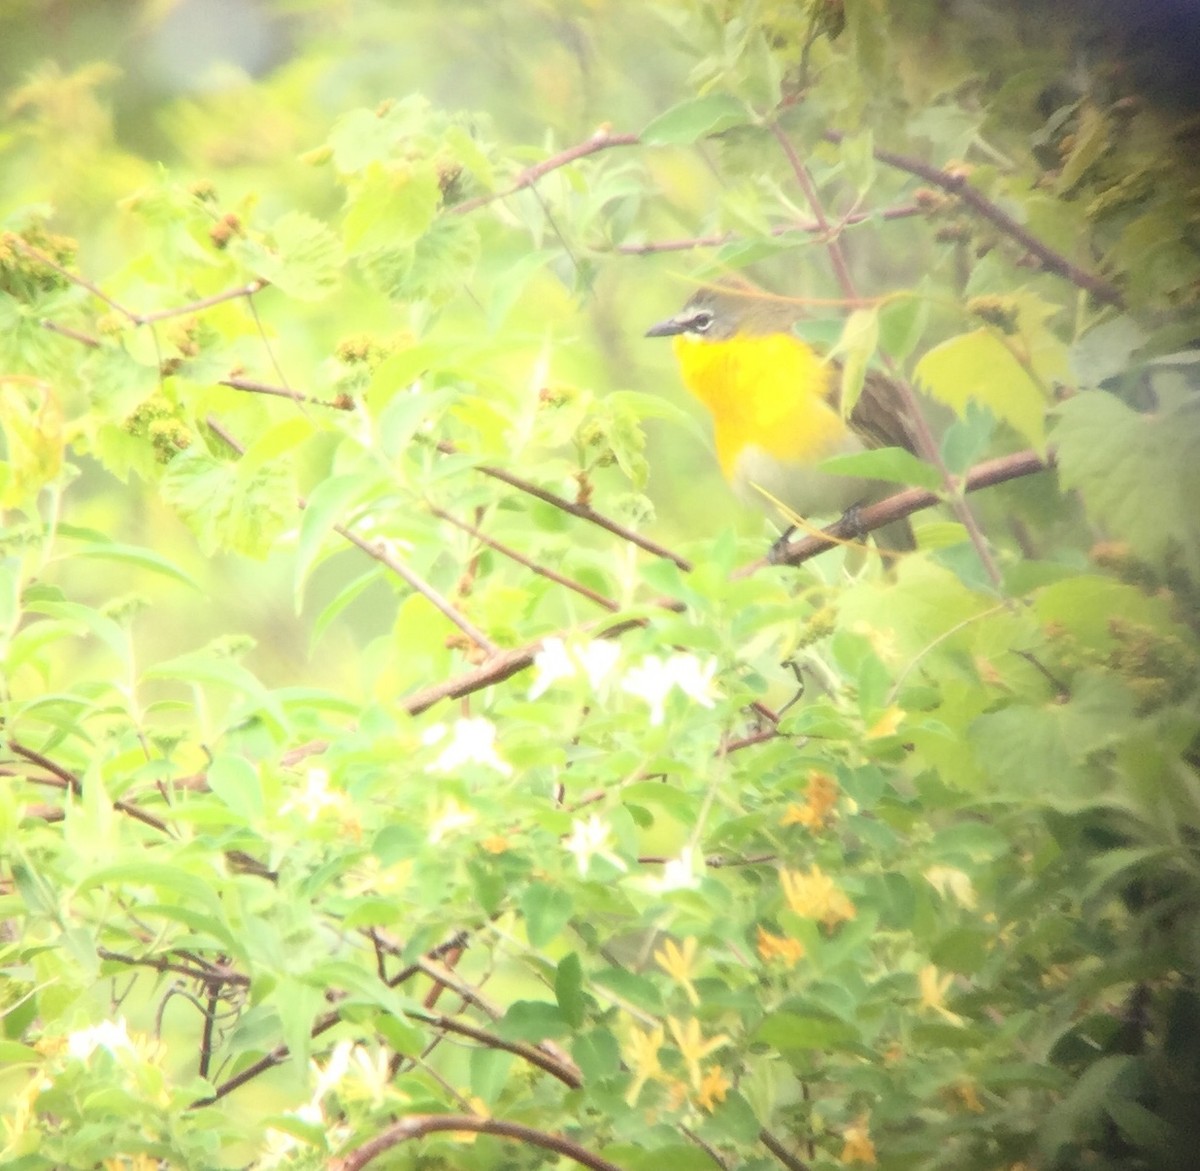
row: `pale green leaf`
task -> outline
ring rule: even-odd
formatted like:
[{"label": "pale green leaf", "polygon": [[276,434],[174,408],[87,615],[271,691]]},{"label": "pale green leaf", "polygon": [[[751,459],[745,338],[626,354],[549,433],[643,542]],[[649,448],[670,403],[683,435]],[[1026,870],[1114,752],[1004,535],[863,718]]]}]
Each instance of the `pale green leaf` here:
[{"label": "pale green leaf", "polygon": [[715,93],[685,101],[656,117],[642,130],[641,141],[648,145],[687,145],[735,126],[747,124],[751,119],[746,107],[738,100],[728,95]]},{"label": "pale green leaf", "polygon": [[916,377],[931,396],[949,406],[961,417],[969,401],[979,402],[1012,426],[1038,451],[1045,450],[1046,399],[1041,389],[1008,347],[988,330],[980,329],[950,339],[926,353],[917,365]]}]

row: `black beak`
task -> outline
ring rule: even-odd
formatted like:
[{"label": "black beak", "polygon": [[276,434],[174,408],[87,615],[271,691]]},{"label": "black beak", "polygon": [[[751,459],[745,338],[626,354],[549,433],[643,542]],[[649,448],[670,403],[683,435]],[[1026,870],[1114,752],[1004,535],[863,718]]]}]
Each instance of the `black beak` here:
[{"label": "black beak", "polygon": [[678,335],[685,332],[689,324],[678,317],[673,317],[656,324],[646,331],[645,337],[665,337]]}]

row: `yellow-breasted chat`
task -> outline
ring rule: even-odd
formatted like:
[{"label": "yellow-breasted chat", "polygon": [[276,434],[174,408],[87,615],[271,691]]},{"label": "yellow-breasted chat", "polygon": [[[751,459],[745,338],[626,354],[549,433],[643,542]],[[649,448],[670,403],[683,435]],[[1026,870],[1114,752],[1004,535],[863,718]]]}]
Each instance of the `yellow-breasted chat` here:
[{"label": "yellow-breasted chat", "polygon": [[[768,296],[744,282],[732,280],[700,288],[676,315],[651,327],[646,337],[671,337],[684,384],[712,415],[716,453],[721,472],[740,497],[775,514],[772,498],[799,517],[835,516],[888,495],[888,484],[822,471],[818,466],[829,457],[885,446],[898,446],[916,453],[917,441],[898,390],[885,376],[870,372],[849,418],[844,418],[840,405],[841,369],[792,332],[801,312],[794,303]],[[902,520],[875,534],[878,543],[893,550],[913,547],[911,528]]]}]

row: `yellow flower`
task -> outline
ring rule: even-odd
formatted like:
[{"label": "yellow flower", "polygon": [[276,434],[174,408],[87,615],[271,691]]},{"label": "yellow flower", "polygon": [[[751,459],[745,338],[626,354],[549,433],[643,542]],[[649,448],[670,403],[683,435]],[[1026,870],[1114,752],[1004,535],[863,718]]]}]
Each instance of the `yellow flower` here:
[{"label": "yellow flower", "polygon": [[760,925],[757,929],[757,949],[761,959],[766,962],[776,958],[784,960],[792,968],[805,954],[804,945],[799,941],[786,936],[775,935],[767,931]]},{"label": "yellow flower", "polygon": [[835,927],[840,921],[854,919],[857,911],[849,899],[819,867],[814,864],[807,875],[787,870],[780,871],[780,879],[786,899],[792,911],[805,918],[816,919],[829,929]]},{"label": "yellow flower", "polygon": [[684,990],[692,1006],[699,1005],[700,999],[692,983],[691,974],[697,947],[696,937],[687,937],[681,949],[673,940],[667,939],[662,948],[654,953],[655,960]]},{"label": "yellow flower", "polygon": [[920,1007],[935,1012],[950,1023],[962,1027],[965,1023],[964,1018],[946,1009],[944,1001],[945,995],[953,981],[953,972],[940,976],[936,965],[927,965],[919,972]]},{"label": "yellow flower", "polygon": [[667,1024],[688,1070],[690,1082],[693,1088],[699,1089],[702,1082],[700,1070],[700,1062],[718,1049],[729,1043],[729,1037],[721,1034],[705,1042],[699,1024],[694,1018],[689,1020],[685,1026],[673,1017],[667,1017]]},{"label": "yellow flower", "polygon": [[626,1103],[631,1106],[635,1102],[646,1082],[662,1075],[662,1070],[658,1057],[659,1051],[665,1040],[665,1032],[661,1025],[643,1032],[634,1031],[626,1047],[628,1063],[634,1075],[634,1080],[625,1097]]},{"label": "yellow flower", "polygon": [[810,770],[806,794],[806,803],[802,806],[792,803],[788,808],[782,820],[782,825],[798,824],[813,830],[822,830],[832,817],[839,795],[839,790],[836,780],[827,773],[817,770]]},{"label": "yellow flower", "polygon": [[703,1076],[696,1098],[697,1104],[706,1111],[711,1113],[716,1103],[724,1101],[731,1084],[725,1077],[723,1071],[719,1065],[713,1065]]},{"label": "yellow flower", "polygon": [[975,1084],[970,1081],[964,1081],[956,1084],[953,1088],[955,1094],[967,1111],[974,1113],[985,1113],[985,1108],[978,1096]]},{"label": "yellow flower", "polygon": [[870,728],[866,732],[867,739],[880,739],[895,734],[903,720],[905,715],[904,710],[894,706],[885,711],[879,720]]},{"label": "yellow flower", "polygon": [[875,1147],[869,1136],[867,1121],[865,1117],[846,1129],[844,1136],[845,1142],[839,1159],[843,1164],[860,1163],[874,1167],[877,1162]]}]

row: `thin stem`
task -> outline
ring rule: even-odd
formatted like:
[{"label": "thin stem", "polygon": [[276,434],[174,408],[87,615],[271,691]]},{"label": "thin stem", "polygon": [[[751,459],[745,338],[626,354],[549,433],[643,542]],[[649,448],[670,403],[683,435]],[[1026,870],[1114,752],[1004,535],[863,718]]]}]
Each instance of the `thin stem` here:
[{"label": "thin stem", "polygon": [[622,1171],[619,1167],[567,1138],[520,1124],[473,1115],[411,1115],[392,1125],[370,1140],[353,1149],[348,1155],[330,1161],[331,1171],[358,1171],[379,1156],[404,1142],[438,1132],[464,1132],[486,1134],[507,1138],[559,1154],[595,1171]]},{"label": "thin stem", "polygon": [[[1064,278],[1094,296],[1097,300],[1117,308],[1124,308],[1124,298],[1116,286],[1076,265],[1040,240],[971,185],[965,174],[947,172],[921,160],[876,147],[872,153],[877,161],[916,176],[959,198],[965,204],[1005,234],[1018,242],[1040,261],[1046,269]],[[833,143],[840,143],[845,136],[838,130],[827,130],[822,137]]]},{"label": "thin stem", "polygon": [[[336,524],[331,527],[340,536],[383,565],[399,577],[412,589],[424,597],[471,641],[479,647],[490,657],[499,653],[496,645],[451,604],[438,590],[405,565],[382,541],[369,541],[344,525]],[[209,427],[240,456],[246,450],[211,414],[206,421]],[[307,501],[300,497],[296,503],[303,511],[307,506]]]},{"label": "thin stem", "polygon": [[610,612],[619,611],[619,605],[613,600],[592,590],[584,585],[535,562],[508,546],[482,532],[478,527],[453,516],[437,506],[428,505],[432,515],[458,528],[483,544],[532,572],[581,595]]},{"label": "thin stem", "polygon": [[[728,232],[706,236],[647,242],[640,244],[617,244],[610,250],[615,253],[629,255],[646,255],[717,247],[746,238],[735,232]],[[858,224],[880,218],[884,220],[895,220],[922,215],[924,210],[915,204],[904,204],[877,212],[852,212],[839,221],[839,228]],[[778,225],[770,230],[771,237],[778,238],[793,234],[815,235],[825,230],[814,221]]]},{"label": "thin stem", "polygon": [[635,134],[612,134],[602,130],[583,141],[521,171],[511,185],[505,189],[469,199],[448,209],[453,214],[464,215],[497,200],[505,198],[533,185],[546,175],[591,154],[616,147],[639,145],[641,139]]},{"label": "thin stem", "polygon": [[[491,465],[475,465],[475,471],[498,480],[526,494],[541,500],[564,512],[589,522],[632,544],[660,558],[672,561],[685,572],[691,572],[692,566],[690,562],[659,544],[593,510],[590,506],[571,501],[504,469]],[[436,443],[436,449],[443,454],[459,454],[458,450],[451,442],[442,440]]]},{"label": "thin stem", "polygon": [[349,397],[327,400],[307,395],[284,386],[279,386],[241,377],[231,377],[217,381],[219,385],[241,391],[285,398],[295,402],[316,405],[338,410],[355,410],[354,400]]},{"label": "thin stem", "polygon": [[[816,189],[803,163],[787,135],[774,121],[770,127],[789,161],[798,184],[803,192],[817,221],[828,233],[826,244],[834,271],[844,296],[850,301],[857,302],[859,297],[836,232],[831,232]],[[947,490],[952,491],[952,478],[912,387],[899,373],[889,354],[882,354],[883,362],[900,397],[906,414],[914,429],[919,453],[937,469]],[[1002,577],[978,522],[966,501],[960,495],[952,495],[952,507],[966,529],[982,565],[996,589],[1000,589]]]}]

